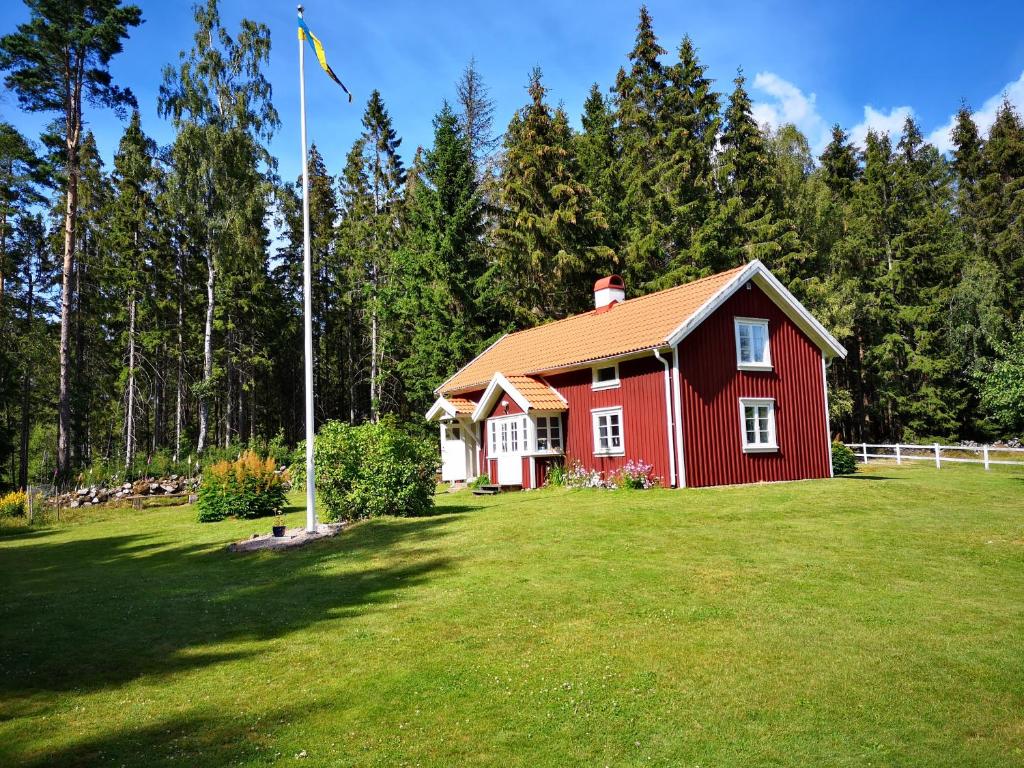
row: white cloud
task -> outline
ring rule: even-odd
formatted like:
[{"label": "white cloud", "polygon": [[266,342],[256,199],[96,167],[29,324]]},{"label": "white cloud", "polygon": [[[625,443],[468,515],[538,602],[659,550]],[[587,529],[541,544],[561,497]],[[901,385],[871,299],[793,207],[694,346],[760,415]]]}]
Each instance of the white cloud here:
[{"label": "white cloud", "polygon": [[[982,134],[986,133],[994,122],[997,111],[1005,97],[1019,110],[1024,110],[1024,72],[1018,79],[1008,84],[1002,91],[986,100],[980,109],[975,112],[973,117]],[[942,152],[952,151],[952,131],[955,125],[956,117],[955,112],[945,124],[934,131],[928,137],[928,141],[934,144]]]},{"label": "white cloud", "polygon": [[762,93],[771,98],[755,100],[752,109],[753,115],[758,124],[777,128],[782,125],[792,123],[804,133],[816,154],[820,152],[828,141],[828,132],[824,120],[817,110],[815,94],[806,94],[793,84],[771,72],[758,72],[753,81],[753,91]]},{"label": "white cloud", "polygon": [[906,119],[915,115],[912,107],[906,106],[893,107],[888,112],[880,111],[867,104],[864,108],[864,119],[849,131],[850,136],[854,143],[863,148],[869,130],[879,134],[888,134],[895,142],[901,133]]}]

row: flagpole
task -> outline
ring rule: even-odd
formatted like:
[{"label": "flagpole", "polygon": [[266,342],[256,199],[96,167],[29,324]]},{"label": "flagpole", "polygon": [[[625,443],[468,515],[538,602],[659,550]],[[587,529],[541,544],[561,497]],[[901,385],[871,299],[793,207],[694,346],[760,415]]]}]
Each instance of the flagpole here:
[{"label": "flagpole", "polygon": [[[311,533],[317,531],[317,521],[315,507],[314,436],[313,363],[312,329],[311,324],[311,254],[306,120],[304,78],[304,40],[300,29],[299,38],[300,110],[301,115],[303,218],[303,274],[305,409],[306,433],[306,499],[307,515],[306,530]],[[298,17],[302,18],[304,6],[298,5]]]}]

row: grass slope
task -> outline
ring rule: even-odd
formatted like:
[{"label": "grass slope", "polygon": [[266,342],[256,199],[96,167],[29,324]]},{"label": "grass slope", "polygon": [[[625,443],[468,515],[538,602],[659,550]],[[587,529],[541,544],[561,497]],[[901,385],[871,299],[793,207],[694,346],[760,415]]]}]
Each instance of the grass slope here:
[{"label": "grass slope", "polygon": [[239,556],[222,547],[270,521],[197,525],[189,508],[108,513],[88,522],[0,538],[0,766],[80,765],[293,765],[304,749],[304,765],[537,766],[815,765],[1020,766],[1024,761],[1024,484],[1020,473],[916,466],[877,468],[851,479],[718,489],[650,492],[540,491],[479,499],[464,493],[441,496],[436,516],[411,520],[383,519],[357,525],[338,538],[296,552]]}]

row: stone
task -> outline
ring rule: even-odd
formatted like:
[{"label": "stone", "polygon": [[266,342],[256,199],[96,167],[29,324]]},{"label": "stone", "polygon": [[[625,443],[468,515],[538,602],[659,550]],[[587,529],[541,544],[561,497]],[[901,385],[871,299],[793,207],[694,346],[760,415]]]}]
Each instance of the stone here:
[{"label": "stone", "polygon": [[81,506],[81,502],[77,501],[72,501],[69,506],[70,509],[78,508]]},{"label": "stone", "polygon": [[162,484],[160,487],[165,493],[170,494],[178,492],[179,489],[177,485],[168,483],[166,484]]},{"label": "stone", "polygon": [[83,497],[89,495],[89,489],[87,488],[81,488],[76,491],[76,492],[79,497]]},{"label": "stone", "polygon": [[156,483],[151,483],[148,485],[148,489],[151,494],[155,494],[161,492],[160,486]]}]

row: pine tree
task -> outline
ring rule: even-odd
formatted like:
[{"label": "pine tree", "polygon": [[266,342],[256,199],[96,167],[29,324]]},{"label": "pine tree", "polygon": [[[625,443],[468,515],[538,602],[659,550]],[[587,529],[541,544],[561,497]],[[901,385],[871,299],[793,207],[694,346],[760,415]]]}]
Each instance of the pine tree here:
[{"label": "pine tree", "polygon": [[567,117],[560,108],[553,113],[544,100],[546,93],[539,68],[532,71],[529,85],[530,102],[515,114],[506,133],[501,198],[504,218],[497,232],[499,260],[493,300],[503,302],[517,324],[529,325],[581,311],[590,305],[592,281],[615,266],[615,254],[603,242],[608,224],[595,208],[591,192],[581,181]]},{"label": "pine tree", "polygon": [[861,176],[861,169],[859,165],[856,148],[849,139],[848,134],[836,123],[831,130],[831,139],[820,157],[823,180],[836,200],[844,202],[849,201],[853,193],[854,185]]},{"label": "pine tree", "polygon": [[66,479],[70,471],[71,448],[70,329],[78,204],[78,188],[83,118],[83,99],[92,105],[111,108],[119,113],[136,102],[132,93],[113,84],[108,66],[112,58],[122,50],[122,39],[127,37],[129,28],[141,24],[141,12],[137,6],[121,6],[119,0],[28,0],[30,19],[15,32],[0,39],[0,69],[8,72],[5,83],[18,97],[19,103],[25,111],[57,113],[62,119],[63,163],[65,170],[64,250],[62,280],[58,450],[57,455],[58,474]]}]

